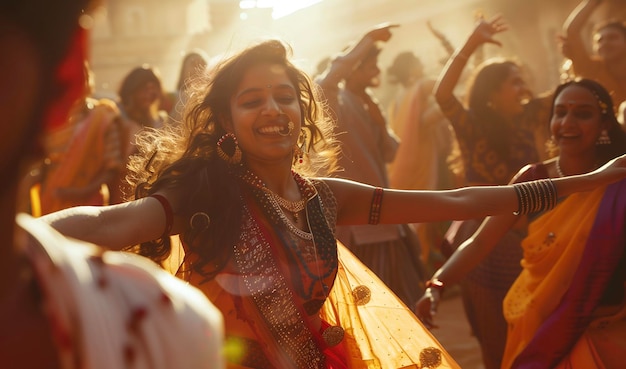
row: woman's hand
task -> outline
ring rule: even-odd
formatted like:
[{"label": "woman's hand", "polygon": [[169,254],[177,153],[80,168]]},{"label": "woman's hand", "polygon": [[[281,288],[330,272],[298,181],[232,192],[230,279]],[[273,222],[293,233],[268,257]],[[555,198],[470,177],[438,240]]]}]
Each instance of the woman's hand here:
[{"label": "woman's hand", "polygon": [[370,38],[375,41],[380,41],[387,42],[391,38],[392,34],[391,29],[395,28],[400,26],[396,24],[383,23],[383,24],[378,25],[373,29],[369,31],[365,36]]},{"label": "woman's hand", "polygon": [[494,36],[499,33],[507,30],[508,26],[503,19],[502,15],[497,15],[490,18],[489,20],[481,19],[475,28],[468,41],[468,43],[472,43],[477,46],[486,43],[491,43],[500,46],[502,45],[500,41],[494,39]]},{"label": "woman's hand", "polygon": [[437,311],[440,299],[440,290],[433,288],[427,288],[424,294],[420,300],[416,303],[414,311],[416,315],[424,325],[428,329],[438,328],[438,326],[434,324],[433,318]]}]

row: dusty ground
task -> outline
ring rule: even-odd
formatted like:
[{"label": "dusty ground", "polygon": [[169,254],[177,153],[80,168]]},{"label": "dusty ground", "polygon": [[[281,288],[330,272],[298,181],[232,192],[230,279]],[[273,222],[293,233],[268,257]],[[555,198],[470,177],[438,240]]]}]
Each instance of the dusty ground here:
[{"label": "dusty ground", "polygon": [[457,293],[441,301],[438,313],[436,317],[436,322],[440,327],[431,331],[444,347],[463,369],[484,369],[481,359],[480,349],[477,340],[471,334],[470,328],[466,319],[462,304],[461,296]]}]

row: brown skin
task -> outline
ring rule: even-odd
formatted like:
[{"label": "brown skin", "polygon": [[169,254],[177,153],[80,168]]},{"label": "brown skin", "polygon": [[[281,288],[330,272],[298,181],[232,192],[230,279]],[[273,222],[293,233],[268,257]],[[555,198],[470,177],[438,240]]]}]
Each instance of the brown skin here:
[{"label": "brown skin", "polygon": [[23,177],[20,168],[26,166],[35,138],[29,136],[28,131],[37,100],[36,91],[39,91],[41,66],[35,50],[23,33],[7,24],[0,17],[0,27],[5,26],[11,27],[9,32],[0,32],[0,48],[5,51],[0,61],[0,77],[4,91],[10,91],[6,99],[0,99],[0,108],[6,123],[0,124],[0,136],[3,141],[0,147],[0,155],[9,163],[22,162],[22,166],[10,168],[3,168],[4,183],[1,187],[0,201],[0,276],[0,353],[3,368],[58,368],[58,359],[55,346],[52,340],[48,323],[37,301],[38,297],[31,278],[24,278],[24,273],[29,273],[30,267],[17,253],[15,222],[16,201],[18,193],[18,179]]}]

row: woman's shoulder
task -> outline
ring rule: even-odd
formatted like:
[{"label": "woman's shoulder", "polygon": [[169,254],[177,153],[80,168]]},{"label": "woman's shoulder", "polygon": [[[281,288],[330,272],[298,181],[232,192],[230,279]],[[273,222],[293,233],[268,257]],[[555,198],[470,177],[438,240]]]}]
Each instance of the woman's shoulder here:
[{"label": "woman's shoulder", "polygon": [[539,162],[537,163],[529,164],[520,169],[516,175],[512,179],[511,183],[516,183],[529,181],[548,178],[549,176],[548,170],[548,166],[547,162]]}]

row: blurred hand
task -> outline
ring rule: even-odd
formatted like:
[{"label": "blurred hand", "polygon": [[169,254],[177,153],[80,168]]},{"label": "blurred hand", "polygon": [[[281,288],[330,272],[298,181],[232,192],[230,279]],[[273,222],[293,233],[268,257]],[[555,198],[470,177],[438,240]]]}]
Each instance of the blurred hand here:
[{"label": "blurred hand", "polygon": [[433,318],[437,311],[440,299],[440,291],[436,289],[431,288],[427,288],[424,294],[420,300],[416,303],[414,311],[416,315],[424,325],[426,328],[431,329],[438,328],[438,326],[434,324]]},{"label": "blurred hand", "polygon": [[378,25],[373,29],[366,34],[366,36],[371,38],[375,41],[381,41],[385,42],[389,40],[392,35],[391,29],[399,27],[399,24],[394,24],[384,23],[379,25]]},{"label": "blurred hand", "polygon": [[478,44],[491,43],[496,45],[501,46],[501,42],[492,38],[497,34],[504,31],[508,30],[508,26],[503,19],[502,15],[496,15],[487,20],[481,17],[469,39]]}]

